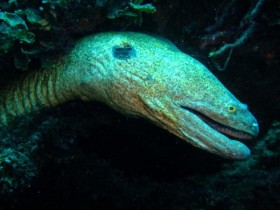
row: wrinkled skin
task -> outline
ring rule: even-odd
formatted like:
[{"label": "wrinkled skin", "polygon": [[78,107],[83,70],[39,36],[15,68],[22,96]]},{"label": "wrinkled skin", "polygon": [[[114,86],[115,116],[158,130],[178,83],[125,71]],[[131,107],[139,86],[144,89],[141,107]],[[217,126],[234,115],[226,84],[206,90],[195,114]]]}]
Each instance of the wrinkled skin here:
[{"label": "wrinkled skin", "polygon": [[[43,95],[39,104],[46,106],[54,106],[65,101],[79,98],[86,101],[96,100],[105,103],[114,109],[126,114],[144,117],[161,127],[167,130],[193,145],[226,158],[239,159],[246,159],[250,154],[250,150],[240,141],[230,139],[222,132],[239,139],[250,139],[258,134],[258,123],[245,104],[243,104],[230,93],[207,68],[193,58],[180,51],[169,41],[137,33],[122,32],[124,33],[106,33],[88,37],[80,41],[57,70],[56,87],[54,91],[56,98],[45,101]],[[48,97],[52,95],[50,90]],[[37,75],[35,79],[41,78]]]}]

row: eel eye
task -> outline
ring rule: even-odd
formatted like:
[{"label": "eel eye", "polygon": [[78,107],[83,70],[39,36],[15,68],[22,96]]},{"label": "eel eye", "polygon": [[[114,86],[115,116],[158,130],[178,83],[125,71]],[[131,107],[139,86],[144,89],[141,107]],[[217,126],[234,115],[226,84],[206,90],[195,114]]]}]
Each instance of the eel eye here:
[{"label": "eel eye", "polygon": [[228,105],[227,110],[229,113],[235,113],[236,111],[236,106],[232,105]]},{"label": "eel eye", "polygon": [[130,58],[136,55],[135,49],[128,43],[124,43],[121,45],[114,46],[112,50],[113,54],[114,57],[121,60],[125,60]]}]

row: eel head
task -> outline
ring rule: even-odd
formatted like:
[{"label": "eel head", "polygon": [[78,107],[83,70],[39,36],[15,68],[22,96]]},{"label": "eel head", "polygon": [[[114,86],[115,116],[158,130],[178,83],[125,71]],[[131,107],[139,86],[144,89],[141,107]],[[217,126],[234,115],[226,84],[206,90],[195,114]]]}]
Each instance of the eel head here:
[{"label": "eel head", "polygon": [[[113,108],[121,112],[146,118],[195,146],[226,158],[237,159],[246,159],[250,154],[250,149],[239,140],[255,138],[259,131],[258,124],[255,118],[248,110],[247,106],[239,101],[205,66],[193,58],[182,52],[167,40],[137,33],[122,32],[124,33],[105,33],[86,40],[85,45],[89,45],[92,38],[92,43],[102,43],[96,46],[92,46],[93,58],[95,67],[91,71],[95,78],[94,96],[99,95],[97,99],[106,103]],[[91,93],[84,93],[89,99]],[[95,70],[99,65],[102,70]],[[96,56],[98,60],[96,65]]]}]

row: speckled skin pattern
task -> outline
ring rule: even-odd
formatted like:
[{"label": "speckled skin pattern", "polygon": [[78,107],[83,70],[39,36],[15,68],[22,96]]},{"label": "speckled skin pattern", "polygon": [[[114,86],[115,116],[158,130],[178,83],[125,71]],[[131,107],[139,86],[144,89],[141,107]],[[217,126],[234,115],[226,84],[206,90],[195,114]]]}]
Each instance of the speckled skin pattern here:
[{"label": "speckled skin pattern", "polygon": [[[212,127],[196,114],[198,112],[224,125],[250,134],[255,137],[258,133],[258,124],[253,115],[248,111],[247,106],[234,97],[204,65],[177,49],[173,44],[166,40],[138,33],[128,32],[113,32],[99,34],[87,37],[78,42],[71,52],[57,63],[28,76],[12,85],[1,93],[0,117],[2,126],[7,125],[13,118],[39,110],[45,107],[52,107],[70,100],[80,99],[86,101],[100,101],[122,113],[146,118],[195,146],[227,158],[238,159],[246,159],[250,154],[250,150],[241,142],[229,138]],[[229,105],[235,108],[234,113],[228,110]]]}]

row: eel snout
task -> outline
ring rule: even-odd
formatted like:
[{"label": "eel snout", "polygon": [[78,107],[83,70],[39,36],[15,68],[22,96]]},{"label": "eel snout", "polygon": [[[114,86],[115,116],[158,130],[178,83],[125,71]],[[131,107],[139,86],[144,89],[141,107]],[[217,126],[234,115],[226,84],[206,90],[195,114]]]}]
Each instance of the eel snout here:
[{"label": "eel snout", "polygon": [[191,112],[197,116],[201,119],[208,125],[212,128],[219,132],[224,134],[230,137],[236,138],[242,140],[249,140],[255,138],[258,134],[259,131],[257,122],[253,123],[252,124],[251,129],[252,127],[252,131],[249,133],[229,126],[221,123],[213,119],[198,111],[188,108],[186,106],[182,106],[180,107]]},{"label": "eel snout", "polygon": [[226,158],[240,160],[248,158],[250,155],[250,149],[242,142],[239,140],[245,140],[252,139],[257,136],[258,132],[258,126],[255,121],[255,126],[251,126],[251,131],[246,132],[222,123],[198,111],[192,109],[185,106],[179,106],[179,116],[181,116],[178,121],[182,121],[179,124],[181,134],[184,136],[183,138],[195,146],[196,146],[213,153]]}]

